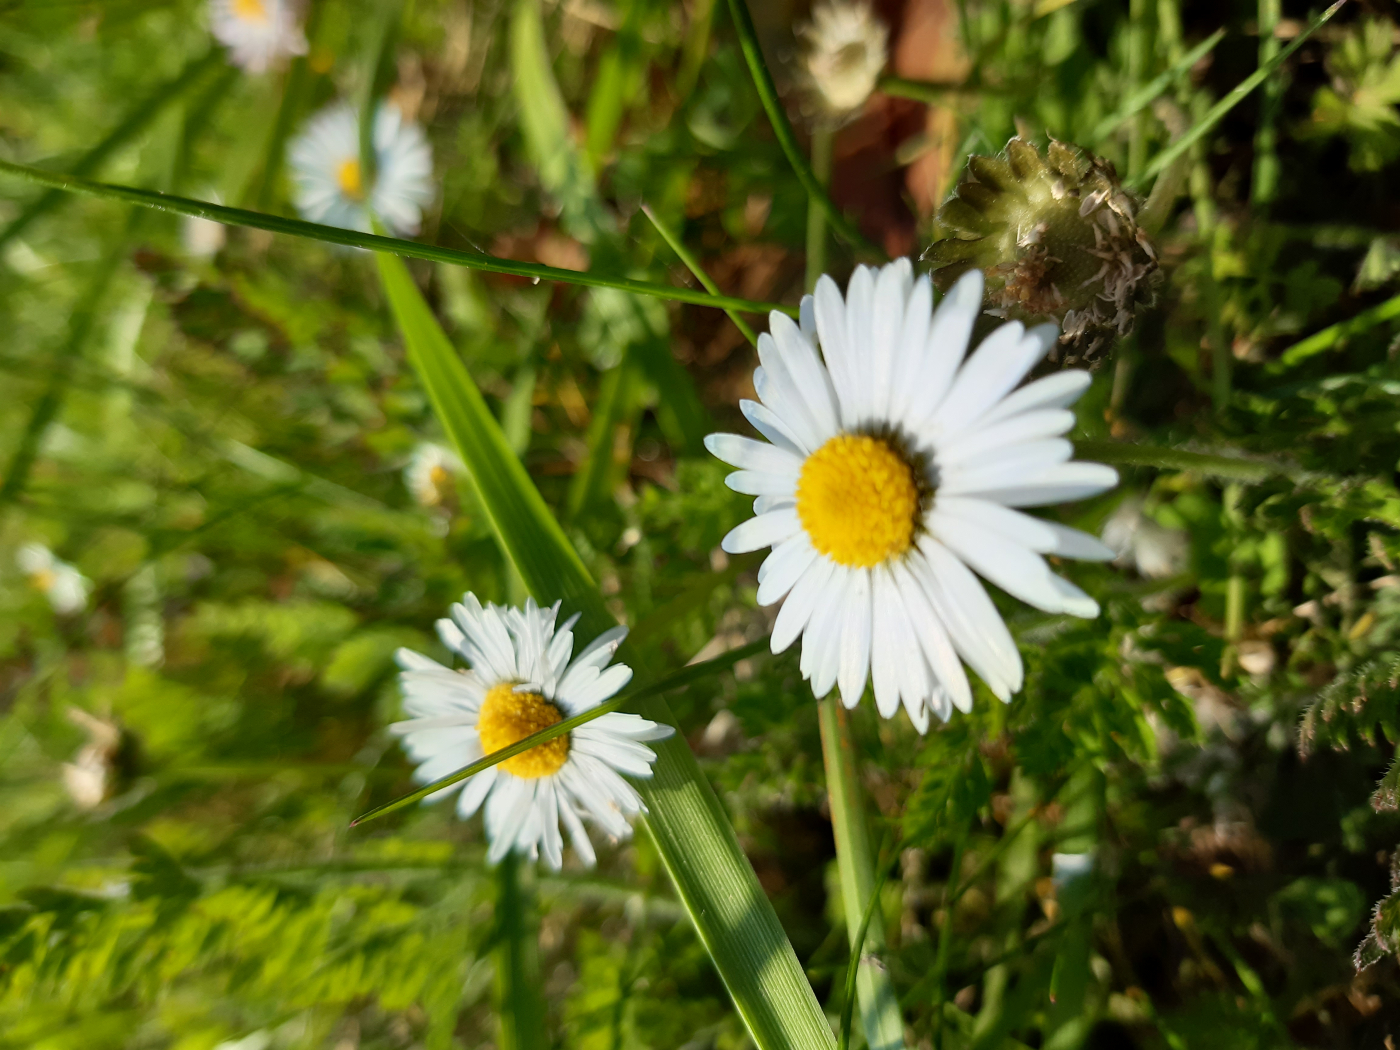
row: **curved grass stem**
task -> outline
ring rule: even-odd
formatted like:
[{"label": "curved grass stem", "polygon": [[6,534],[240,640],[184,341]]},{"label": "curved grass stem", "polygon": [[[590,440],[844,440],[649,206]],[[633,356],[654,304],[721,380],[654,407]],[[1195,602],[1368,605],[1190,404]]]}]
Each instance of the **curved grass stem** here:
[{"label": "curved grass stem", "polygon": [[731,15],[747,63],[761,102],[784,154],[812,202],[824,212],[833,230],[857,251],[885,261],[885,254],[861,234],[855,226],[836,206],[814,173],[799,145],[795,133],[779,98],[772,77],[767,68],[752,20],[745,0],[729,0]]}]

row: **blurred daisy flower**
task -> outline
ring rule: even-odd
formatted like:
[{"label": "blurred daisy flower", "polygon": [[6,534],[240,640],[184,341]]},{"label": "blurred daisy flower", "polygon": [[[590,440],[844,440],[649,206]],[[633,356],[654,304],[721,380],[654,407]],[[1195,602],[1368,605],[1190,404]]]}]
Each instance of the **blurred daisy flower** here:
[{"label": "blurred daisy flower", "polygon": [[1105,465],[1072,461],[1070,405],[1091,385],[1088,372],[1067,370],[1013,390],[1057,339],[1053,324],[1027,329],[1014,320],[999,327],[964,361],[984,289],[981,272],[968,273],[933,310],[932,285],[903,258],[880,269],[857,267],[845,298],[827,275],[801,304],[800,325],[775,311],[758,347],[761,365],[753,375],[760,402],[741,401],[742,412],[767,441],[721,433],[706,438],[711,453],[740,469],[726,480],[731,489],[757,497],[754,517],[727,534],[721,546],[730,554],[773,548],[758,573],[761,606],[786,598],[773,627],[771,649],[780,653],[804,634],[800,666],[819,698],[838,684],[843,703],[854,707],[871,678],[879,713],[891,718],[902,702],[917,729],[971,706],[971,690],[960,657],[1005,701],[1022,686],[1022,660],[1006,626],[972,569],[1010,594],[1042,610],[1093,618],[1099,610],[1093,598],[1052,572],[1043,554],[1107,561],[1114,553],[1093,536],[1016,510],[1095,495],[1117,484],[1117,474]]},{"label": "blurred daisy flower", "polygon": [[[444,645],[464,658],[470,669],[453,671],[410,649],[397,652],[406,709],[413,719],[390,726],[418,766],[414,779],[427,784],[555,723],[599,706],[631,681],[630,667],[608,664],[627,632],[622,626],[603,633],[572,659],[576,616],[556,627],[559,602],[543,610],[529,599],[524,609],[484,606],[469,592],[437,626]],[[511,849],[561,869],[564,825],[577,855],[590,867],[597,859],[582,820],[594,823],[615,841],[630,837],[629,817],[646,812],[640,796],[619,774],[648,778],[656,755],[645,743],[669,737],[674,730],[632,714],[613,711],[428,797],[431,801],[460,791],[456,811],[465,820],[484,805],[489,863],[497,863]]]},{"label": "blurred daisy flower", "polygon": [[373,138],[376,173],[368,180],[361,166],[358,109],[347,103],[335,103],[315,116],[290,146],[289,159],[294,187],[294,202],[301,215],[310,221],[369,233],[373,215],[394,235],[415,234],[420,227],[423,208],[433,200],[432,151],[420,127],[404,118],[395,103],[381,103],[375,115]]},{"label": "blurred daisy flower", "polygon": [[803,44],[801,63],[803,79],[810,93],[827,116],[839,119],[849,116],[861,108],[873,92],[888,59],[888,28],[875,15],[868,3],[845,0],[823,0],[812,9],[812,21],[797,30]]},{"label": "blurred daisy flower", "polygon": [[34,586],[46,596],[55,612],[64,615],[76,614],[85,608],[92,584],[74,566],[57,558],[49,548],[39,543],[31,543],[20,547],[16,554],[16,564]]},{"label": "blurred daisy flower", "polygon": [[437,506],[445,499],[452,481],[452,475],[462,472],[463,466],[459,458],[447,448],[435,443],[423,442],[417,446],[404,470],[404,483],[416,501],[423,507]]},{"label": "blurred daisy flower", "polygon": [[217,40],[229,49],[231,62],[250,73],[261,73],[283,58],[306,53],[308,44],[301,27],[299,7],[291,0],[211,0],[209,7],[212,33]]},{"label": "blurred daisy flower", "polygon": [[1132,496],[1123,501],[1105,523],[1101,533],[1102,540],[1114,553],[1114,563],[1120,567],[1132,569],[1147,579],[1166,579],[1185,571],[1189,556],[1189,539],[1185,531],[1163,527],[1144,513],[1144,501],[1141,496]]}]

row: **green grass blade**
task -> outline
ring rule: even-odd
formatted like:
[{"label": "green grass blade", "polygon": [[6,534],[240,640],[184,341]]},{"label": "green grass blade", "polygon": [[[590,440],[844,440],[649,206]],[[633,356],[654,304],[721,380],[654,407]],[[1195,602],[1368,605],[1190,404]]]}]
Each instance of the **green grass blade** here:
[{"label": "green grass blade", "polygon": [[598,200],[594,175],[574,141],[570,126],[570,116],[553,72],[547,47],[539,0],[516,0],[509,36],[512,82],[520,113],[521,129],[543,187],[559,201],[565,226],[571,234],[582,241],[591,242],[601,234],[615,233],[615,221]]},{"label": "green grass blade", "polygon": [[1331,325],[1296,343],[1284,351],[1277,363],[1269,367],[1270,373],[1278,373],[1298,364],[1343,342],[1347,339],[1400,316],[1400,296],[1396,296],[1364,311],[1347,320]]},{"label": "green grass blade", "polygon": [[583,510],[591,504],[606,497],[612,490],[611,482],[614,476],[614,443],[618,427],[631,412],[635,367],[631,354],[627,353],[619,363],[602,376],[586,439],[588,454],[572,478],[567,501],[567,521],[574,522]]},{"label": "green grass blade", "polygon": [[[223,53],[217,48],[190,62],[176,78],[156,89],[138,104],[124,120],[72,167],[72,174],[81,177],[95,173],[112,155],[152,124],[167,107],[178,100],[204,77],[205,73],[219,64]],[[33,222],[54,208],[63,198],[62,187],[54,186],[28,206],[0,232],[0,250],[22,234]]]},{"label": "green grass blade", "polygon": [[226,206],[133,187],[108,184],[0,160],[0,172],[33,183],[97,198],[128,203],[176,214],[207,218],[226,225],[246,227],[400,256],[424,259],[483,271],[599,288],[609,288],[697,305],[759,313],[778,310],[796,317],[797,307],[726,296],[713,296],[701,291],[623,277],[617,277],[503,259],[483,253],[439,247],[418,242],[306,222],[302,220]]},{"label": "green grass blade", "polygon": [[[646,824],[682,900],[758,1050],[818,1050],[835,1046],[832,1032],[775,913],[744,854],[722,805],[679,734],[655,745],[657,760],[652,778],[635,784],[649,810]],[[562,599],[565,608],[581,613],[579,636],[593,635],[615,624],[602,597],[490,413],[472,379],[429,310],[402,261],[387,255],[377,257],[384,288],[408,347],[409,358],[471,474],[494,529],[531,593],[543,601]],[[659,698],[634,705],[643,716],[674,726],[668,704]],[[637,668],[639,653],[625,648],[623,658]]]},{"label": "green grass blade", "polygon": [[[714,295],[720,294],[718,287],[700,265],[698,260],[685,246],[677,234],[664,225],[649,206],[644,204],[641,209],[667,244],[707,291]],[[736,310],[726,310],[727,315],[752,346],[757,346],[757,336],[754,330]]]},{"label": "green grass blade", "polygon": [[0,483],[0,512],[21,498],[34,463],[50,426],[61,410],[74,373],[74,367],[89,339],[103,299],[121,263],[126,257],[128,244],[138,225],[140,212],[134,212],[129,219],[125,232],[99,263],[69,320],[67,335],[54,360],[49,380],[42,394],[36,402]]},{"label": "green grass blade", "polygon": [[819,719],[832,825],[836,844],[838,870],[852,959],[848,980],[847,1010],[853,998],[858,1000],[867,1043],[871,1050],[895,1050],[904,1044],[904,1030],[898,1002],[887,970],[881,964],[864,961],[864,945],[869,944],[873,953],[881,953],[886,945],[883,920],[872,923],[871,916],[878,913],[878,892],[873,853],[857,776],[855,751],[844,709],[833,693],[819,702]]},{"label": "green grass blade", "polygon": [[817,179],[799,145],[767,67],[745,0],[729,0],[731,16],[754,83],[780,146],[810,199],[825,212],[834,231],[857,251],[885,260],[884,252],[867,240],[836,206]]},{"label": "green grass blade", "polygon": [[1156,156],[1140,174],[1126,181],[1131,187],[1141,188],[1172,164],[1176,158],[1187,151],[1206,134],[1236,105],[1246,97],[1267,78],[1323,25],[1327,22],[1346,4],[1347,0],[1337,0],[1270,61],[1237,85],[1217,103],[1180,138]]},{"label": "green grass blade", "polygon": [[1222,28],[1184,55],[1168,69],[1145,85],[1139,90],[1130,94],[1117,111],[1102,120],[1087,137],[1089,145],[1097,145],[1110,135],[1121,125],[1154,101],[1162,94],[1179,78],[1187,73],[1198,62],[1213,50],[1224,37],[1226,31]]}]

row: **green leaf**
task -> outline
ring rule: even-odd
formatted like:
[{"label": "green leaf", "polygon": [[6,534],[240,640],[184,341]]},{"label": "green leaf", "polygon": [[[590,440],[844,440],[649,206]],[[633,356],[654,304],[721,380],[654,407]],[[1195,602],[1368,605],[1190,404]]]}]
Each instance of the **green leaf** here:
[{"label": "green leaf", "polygon": [[[833,1047],[832,1032],[776,915],[743,852],[721,804],[682,737],[676,735],[655,745],[657,760],[652,779],[636,782],[649,811],[646,824],[686,907],[756,1045],[762,1050]],[[400,260],[381,254],[377,259],[383,284],[406,343],[410,360],[476,484],[482,506],[529,590],[541,601],[562,600],[566,610],[581,612],[580,637],[598,634],[615,623],[596,587],[526,472]],[[637,706],[644,716],[674,726],[667,703],[658,698]],[[624,658],[636,667],[635,652],[627,649]]]}]

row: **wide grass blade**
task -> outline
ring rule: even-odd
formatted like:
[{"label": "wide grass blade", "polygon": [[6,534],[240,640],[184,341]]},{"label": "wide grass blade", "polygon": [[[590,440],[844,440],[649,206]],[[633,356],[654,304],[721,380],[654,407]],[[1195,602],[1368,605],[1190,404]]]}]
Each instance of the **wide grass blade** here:
[{"label": "wide grass blade", "polygon": [[[636,782],[649,811],[646,823],[681,899],[759,1050],[833,1048],[833,1034],[779,921],[742,850],[722,806],[682,737],[676,735],[655,745],[657,757],[653,778]],[[467,371],[431,313],[401,260],[382,254],[377,256],[381,278],[413,363],[443,425],[456,444],[499,539],[532,594],[540,601],[562,600],[565,609],[580,612],[579,637],[591,637],[616,623],[584,566],[513,451]],[[660,698],[636,705],[640,713],[659,722],[675,725],[668,705]],[[638,654],[624,650],[624,659],[636,666]]]},{"label": "wide grass blade", "polygon": [[[213,49],[202,57],[191,61],[176,78],[154,90],[134,108],[126,118],[72,167],[72,174],[81,177],[95,173],[111,156],[153,123],[168,106],[178,101],[185,93],[202,80],[206,72],[219,64],[222,53],[219,49]],[[0,250],[22,234],[33,222],[54,208],[63,198],[62,187],[54,186],[29,205],[0,232]]]},{"label": "wide grass blade", "polygon": [[726,296],[712,296],[700,291],[641,280],[577,271],[499,258],[488,254],[440,247],[407,240],[311,223],[302,220],[226,206],[133,187],[108,184],[0,160],[0,172],[26,181],[96,198],[128,203],[176,214],[206,218],[227,225],[253,228],[330,243],[462,266],[476,270],[599,288],[609,288],[719,309],[736,309],[754,313],[767,313],[775,309],[796,317],[797,307]]}]

